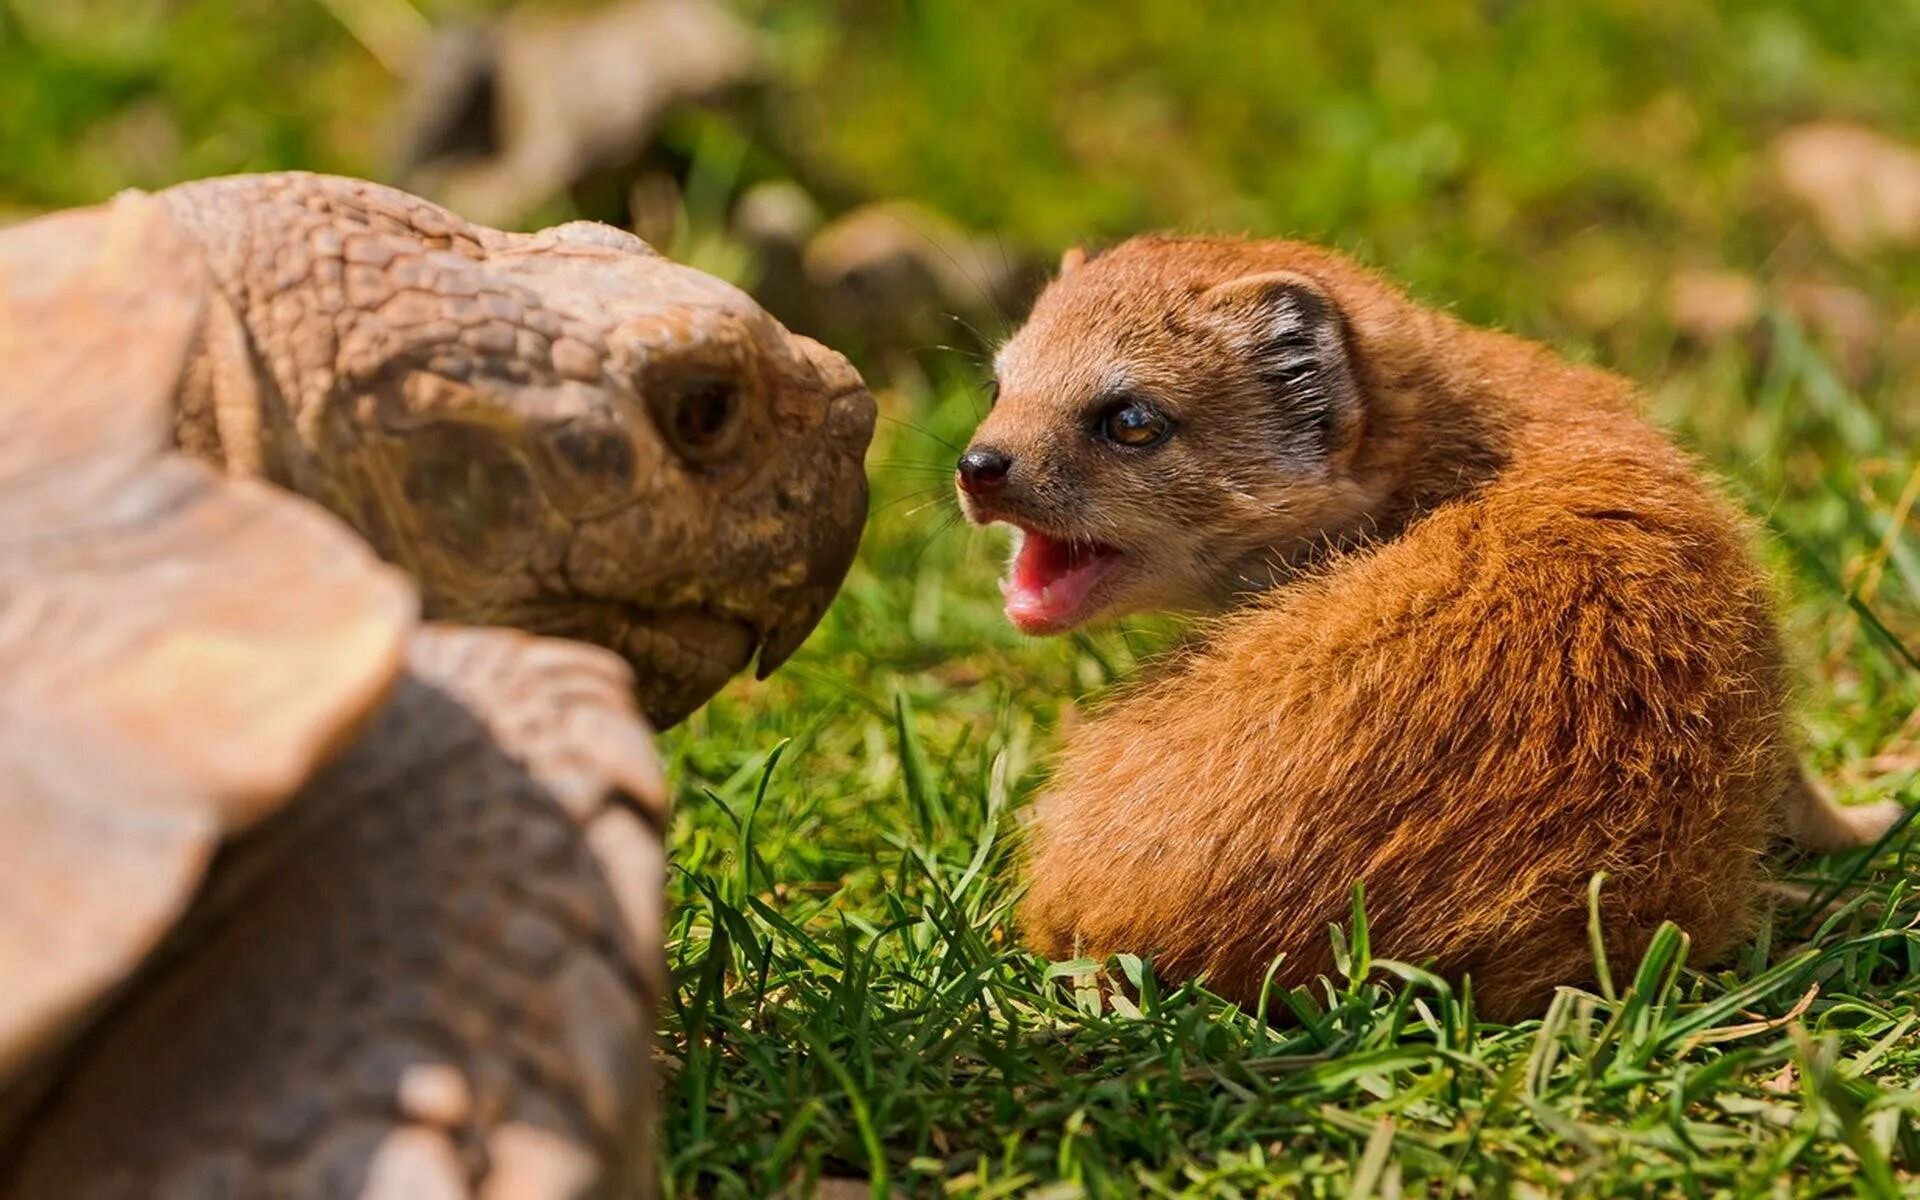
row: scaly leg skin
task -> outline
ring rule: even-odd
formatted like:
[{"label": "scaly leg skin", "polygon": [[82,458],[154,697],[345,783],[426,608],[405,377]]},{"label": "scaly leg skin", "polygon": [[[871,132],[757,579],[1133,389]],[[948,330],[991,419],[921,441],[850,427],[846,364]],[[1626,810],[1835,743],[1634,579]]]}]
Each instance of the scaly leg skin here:
[{"label": "scaly leg skin", "polygon": [[623,665],[603,650],[506,631],[428,627],[410,645],[410,674],[351,751],[309,783],[285,815],[242,840],[222,863],[182,942],[87,1043],[25,1132],[0,1193],[13,1198],[332,1196],[411,1200],[650,1196],[658,1189],[651,1143],[658,1102],[650,1062],[651,1016],[663,996],[661,776]]},{"label": "scaly leg skin", "polygon": [[1873,846],[1901,817],[1905,808],[1896,800],[1886,800],[1855,806],[1844,806],[1835,801],[1824,784],[1799,770],[1792,777],[1783,804],[1789,834],[1799,845],[1817,852],[1829,852]]}]

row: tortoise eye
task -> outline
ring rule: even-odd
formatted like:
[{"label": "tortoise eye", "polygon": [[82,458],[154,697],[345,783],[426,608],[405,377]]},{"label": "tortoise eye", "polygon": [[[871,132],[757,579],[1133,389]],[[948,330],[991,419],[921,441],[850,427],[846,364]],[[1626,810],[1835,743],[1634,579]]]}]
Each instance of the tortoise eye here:
[{"label": "tortoise eye", "polygon": [[707,449],[719,442],[726,433],[737,405],[737,393],[731,384],[724,381],[709,381],[687,390],[682,396],[674,414],[674,432],[678,440],[690,449]]},{"label": "tortoise eye", "polygon": [[1150,447],[1166,439],[1172,431],[1172,423],[1163,413],[1138,400],[1124,400],[1115,403],[1102,412],[1095,425],[1096,435],[1117,445],[1136,449]]},{"label": "tortoise eye", "polygon": [[650,380],[651,404],[656,420],[676,454],[694,464],[704,466],[716,465],[734,446],[746,407],[737,381],[723,375],[702,373]]}]

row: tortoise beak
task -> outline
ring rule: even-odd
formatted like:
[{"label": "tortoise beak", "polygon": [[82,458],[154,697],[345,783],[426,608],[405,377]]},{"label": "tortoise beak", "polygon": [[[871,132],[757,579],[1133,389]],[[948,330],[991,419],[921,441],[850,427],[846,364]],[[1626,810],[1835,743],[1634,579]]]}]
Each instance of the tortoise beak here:
[{"label": "tortoise beak", "polygon": [[755,679],[764,680],[785,663],[804,642],[818,623],[820,617],[816,614],[812,619],[775,628],[768,633],[761,645],[756,664]]},{"label": "tortoise beak", "polygon": [[817,626],[838,592],[858,552],[867,515],[868,489],[863,460],[875,419],[876,405],[849,365],[834,355],[842,371],[853,380],[832,398],[821,434],[827,445],[838,448],[829,467],[821,463],[811,503],[816,504],[806,534],[804,579],[778,610],[790,618],[766,626],[756,665],[756,678],[764,680],[787,661]]},{"label": "tortoise beak", "polygon": [[817,552],[810,571],[803,603],[790,604],[787,611],[799,614],[793,620],[773,625],[767,629],[759,648],[755,673],[756,679],[765,680],[795,653],[819,624],[837,592],[858,547],[860,530],[856,527],[851,536],[833,540],[832,554],[823,565]]}]

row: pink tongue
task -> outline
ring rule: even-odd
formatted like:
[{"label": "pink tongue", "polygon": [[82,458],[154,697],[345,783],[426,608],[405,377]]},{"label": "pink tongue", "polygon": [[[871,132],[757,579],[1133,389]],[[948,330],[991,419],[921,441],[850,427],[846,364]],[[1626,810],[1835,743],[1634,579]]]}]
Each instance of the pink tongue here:
[{"label": "pink tongue", "polygon": [[1095,584],[1104,573],[1108,561],[1091,546],[1068,543],[1029,531],[1024,537],[1008,579],[1002,585],[1006,615],[1015,626],[1028,633],[1058,632],[1076,623]]}]

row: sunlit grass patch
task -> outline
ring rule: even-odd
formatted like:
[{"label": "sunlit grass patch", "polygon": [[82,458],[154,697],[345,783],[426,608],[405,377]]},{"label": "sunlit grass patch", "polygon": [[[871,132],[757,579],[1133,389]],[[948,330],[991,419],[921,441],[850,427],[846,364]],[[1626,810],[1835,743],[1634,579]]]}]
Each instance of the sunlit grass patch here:
[{"label": "sunlit grass patch", "polygon": [[[1727,963],[1691,962],[1684,930],[1664,931],[1635,972],[1589,992],[1564,992],[1542,1019],[1504,1027],[1477,1019],[1470,988],[1371,958],[1362,920],[1332,931],[1341,975],[1273,998],[1266,1022],[1191,985],[1166,986],[1141,959],[1047,963],[1021,950],[1010,916],[1018,891],[1019,808],[1040,780],[1063,720],[1168,642],[1163,628],[1037,642],[1012,633],[998,613],[996,534],[946,525],[945,472],[978,411],[963,371],[923,396],[894,397],[875,451],[875,515],[860,565],[817,639],[774,681],[734,689],[670,739],[682,788],[676,835],[671,1179],[689,1194],[753,1195],[837,1178],[905,1194],[1384,1195],[1500,1190],[1513,1194],[1893,1194],[1912,1188],[1920,1143],[1920,878],[1904,829],[1876,850],[1777,863],[1789,890],[1757,939]],[[1920,675],[1909,661],[1919,591],[1899,563],[1920,549],[1920,533],[1899,510],[1912,461],[1897,415],[1834,382],[1821,357],[1787,330],[1765,362],[1679,361],[1654,398],[1657,412],[1702,453],[1770,530],[1764,548],[1781,572],[1814,760],[1858,793],[1920,799],[1913,725]]]}]

